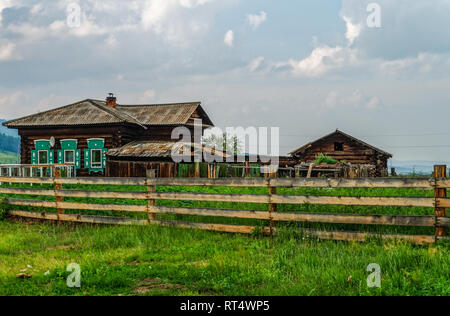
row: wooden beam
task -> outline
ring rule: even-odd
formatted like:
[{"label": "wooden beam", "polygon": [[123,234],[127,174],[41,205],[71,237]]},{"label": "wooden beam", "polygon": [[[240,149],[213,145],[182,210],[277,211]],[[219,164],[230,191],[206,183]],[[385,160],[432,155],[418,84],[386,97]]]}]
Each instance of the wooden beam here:
[{"label": "wooden beam", "polygon": [[399,197],[352,197],[330,196],[292,196],[294,195],[286,196],[277,195],[272,197],[273,202],[281,204],[300,204],[323,205],[338,205],[361,206],[388,206],[417,207],[434,207],[434,199],[432,198]]},{"label": "wooden beam", "polygon": [[58,203],[54,201],[43,201],[39,200],[19,199],[5,199],[4,204],[23,206],[39,207],[58,208],[58,207],[66,209],[85,210],[111,211],[139,212],[147,212],[147,207],[144,205],[120,205],[92,204],[78,203],[66,202],[62,202]]},{"label": "wooden beam", "polygon": [[[441,206],[445,205],[446,200],[441,199],[447,197],[447,188],[438,188],[436,185],[435,192],[435,201],[436,199],[435,206],[436,204],[435,211],[435,217],[446,217],[446,208]],[[446,165],[435,165],[434,168],[434,175],[435,179],[446,179],[447,175]],[[436,238],[446,236],[445,227],[440,226],[436,224],[435,234]]]}]

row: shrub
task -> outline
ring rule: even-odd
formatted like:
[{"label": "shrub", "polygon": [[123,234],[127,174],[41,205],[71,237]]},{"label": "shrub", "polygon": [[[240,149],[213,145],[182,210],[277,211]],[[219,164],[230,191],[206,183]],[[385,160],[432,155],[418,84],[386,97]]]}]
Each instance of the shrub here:
[{"label": "shrub", "polygon": [[318,164],[326,163],[327,164],[336,164],[339,162],[331,157],[327,156],[326,156],[322,153],[321,153],[316,156],[316,158],[315,163]]}]

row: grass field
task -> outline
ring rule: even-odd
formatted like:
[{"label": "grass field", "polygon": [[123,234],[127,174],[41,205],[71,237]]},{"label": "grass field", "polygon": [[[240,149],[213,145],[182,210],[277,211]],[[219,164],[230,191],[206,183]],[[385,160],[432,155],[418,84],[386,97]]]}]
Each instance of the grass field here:
[{"label": "grass field", "polygon": [[[115,227],[76,225],[31,224],[3,221],[0,225],[0,294],[13,295],[273,295],[450,295],[450,242],[446,241],[427,246],[415,246],[401,241],[383,242],[375,240],[364,243],[321,241],[304,237],[298,232],[298,227],[312,227],[317,229],[354,230],[411,234],[433,234],[433,228],[389,227],[346,225],[323,225],[316,224],[276,225],[284,230],[272,240],[258,235],[248,236],[163,227]],[[303,205],[282,205],[278,211],[328,212],[370,214],[403,214],[432,215],[433,209],[390,207],[358,207]],[[278,193],[353,196],[434,196],[432,191],[406,189],[280,189]],[[175,201],[159,201],[159,205],[178,205],[190,207],[230,208],[266,210],[268,205],[244,203],[227,203]],[[268,224],[262,221],[171,215],[166,215],[161,218],[220,223],[262,225]],[[178,191],[267,194],[267,189],[234,188],[178,187]],[[79,263],[82,270],[82,287],[78,289],[67,288],[65,280],[70,273],[65,271],[68,263]],[[382,274],[382,288],[368,288],[366,282],[369,273],[365,270],[370,263],[380,264]],[[66,189],[124,190],[144,191],[146,187],[109,187],[65,186]],[[75,213],[138,217],[146,218],[147,214],[127,214],[116,212],[69,211]],[[126,200],[89,199],[89,203],[140,204],[146,201]],[[31,279],[20,279],[15,276],[25,268]],[[169,191],[175,188],[157,187],[158,191]],[[75,198],[66,200],[81,202],[88,200]],[[48,196],[39,198],[52,200]]]},{"label": "grass field", "polygon": [[18,162],[17,154],[16,153],[6,152],[0,151],[0,164],[13,164]]},{"label": "grass field", "polygon": [[[297,234],[287,233],[274,239],[272,244],[268,238],[159,227],[114,227],[64,226],[0,222],[0,295],[7,295],[450,295],[450,268],[449,245],[444,243],[423,247],[398,242],[380,243],[374,241],[361,244],[303,239]],[[66,272],[66,265],[77,262],[81,267],[81,288],[70,289],[66,285],[66,279],[70,272]],[[382,278],[381,288],[368,288],[366,282],[369,273],[365,270],[370,263],[377,263],[381,266]],[[15,276],[25,268],[31,279],[20,279]]]}]

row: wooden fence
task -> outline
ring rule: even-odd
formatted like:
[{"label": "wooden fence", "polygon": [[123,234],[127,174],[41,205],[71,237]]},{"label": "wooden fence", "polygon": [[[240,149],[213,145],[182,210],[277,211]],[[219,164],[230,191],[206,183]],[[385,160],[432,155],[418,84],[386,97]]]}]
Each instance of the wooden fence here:
[{"label": "wooden fence", "polygon": [[[450,179],[446,179],[446,166],[435,166],[435,177],[427,179],[419,178],[377,178],[355,179],[322,178],[300,179],[254,178],[208,179],[176,178],[172,179],[154,178],[30,178],[0,177],[0,183],[31,183],[52,185],[52,189],[44,189],[13,187],[0,187],[0,193],[5,194],[43,196],[57,197],[55,201],[8,198],[2,202],[7,205],[52,208],[57,209],[58,213],[35,212],[10,210],[9,215],[18,217],[86,223],[109,224],[133,224],[138,225],[159,224],[235,233],[253,233],[255,226],[168,221],[158,219],[158,214],[171,214],[229,218],[267,220],[268,226],[262,229],[268,236],[277,233],[276,222],[293,222],[374,225],[435,227],[435,235],[382,235],[364,232],[323,231],[305,230],[302,232],[323,239],[364,241],[369,237],[378,236],[384,239],[402,239],[421,244],[435,242],[446,237],[445,228],[450,226],[450,219],[446,215],[446,208],[450,206],[450,200],[447,196],[447,189],[450,185]],[[280,212],[277,207],[281,204],[342,205],[359,206],[389,206],[435,208],[435,216],[334,214],[289,212]],[[277,194],[277,188],[387,188],[410,189],[427,189],[435,191],[434,197],[360,197],[283,195]],[[172,207],[157,206],[157,200],[262,203],[268,205],[267,211],[253,211],[245,210]],[[156,186],[167,186],[256,187],[268,188],[268,195],[242,194],[222,194],[175,192],[157,192]],[[73,214],[65,214],[65,210],[76,210],[115,211],[148,213],[148,219],[139,219]],[[131,199],[148,201],[145,205],[114,205],[65,202],[64,197],[116,199]],[[146,186],[147,191],[103,191],[62,189],[64,185],[91,185]]]}]

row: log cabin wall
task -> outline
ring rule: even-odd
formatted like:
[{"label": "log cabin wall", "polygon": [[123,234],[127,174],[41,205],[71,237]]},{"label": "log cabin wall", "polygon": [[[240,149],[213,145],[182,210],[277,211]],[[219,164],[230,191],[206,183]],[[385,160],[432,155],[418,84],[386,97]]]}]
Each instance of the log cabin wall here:
[{"label": "log cabin wall", "polygon": [[[61,149],[61,145],[60,141],[66,139],[75,139],[78,141],[77,148],[81,150],[81,168],[77,170],[77,176],[88,176],[88,170],[82,167],[85,165],[84,149],[88,148],[87,140],[94,138],[101,138],[105,140],[105,148],[110,149],[120,147],[133,140],[131,135],[127,132],[130,127],[118,125],[116,126],[79,127],[63,128],[51,128],[29,129],[19,129],[19,134],[21,138],[21,164],[31,164],[31,151],[35,149],[35,140],[55,138],[55,145],[53,149],[56,157],[57,151]],[[95,175],[102,175],[100,174],[92,174]]]},{"label": "log cabin wall", "polygon": [[[83,167],[85,162],[84,149],[88,148],[87,140],[93,138],[101,138],[105,139],[105,148],[109,149],[121,147],[133,141],[140,140],[171,140],[172,131],[176,126],[160,126],[145,128],[129,125],[112,125],[108,126],[60,128],[19,129],[19,134],[21,137],[21,164],[31,164],[31,151],[35,149],[35,140],[55,138],[55,145],[53,149],[56,157],[57,151],[61,149],[61,145],[60,141],[66,139],[76,139],[78,142],[77,148],[81,150],[81,168],[77,170],[77,175],[81,177],[89,176],[88,170]],[[117,175],[114,170],[109,176],[127,176],[131,177],[140,176],[145,176],[145,171],[139,169],[143,164],[141,161],[136,167],[136,172],[134,172],[133,162],[130,162],[131,172],[124,172],[129,169],[125,162],[120,162],[120,171]],[[162,176],[166,176],[166,174],[173,175],[173,171],[164,171],[169,168],[164,165],[162,169]],[[188,128],[193,136],[194,131],[193,128],[189,127]],[[101,176],[101,173],[91,175]],[[115,168],[106,168],[113,170]]]},{"label": "log cabin wall", "polygon": [[[334,159],[340,161],[345,161],[353,164],[368,165],[372,165],[376,166],[376,172],[377,176],[386,176],[387,168],[387,161],[389,157],[386,156],[373,149],[369,148],[363,144],[342,134],[335,134],[313,143],[307,148],[303,152],[295,153],[294,157],[300,162],[315,162],[317,155],[321,153]],[[336,150],[336,144],[342,144],[342,150]]]}]

